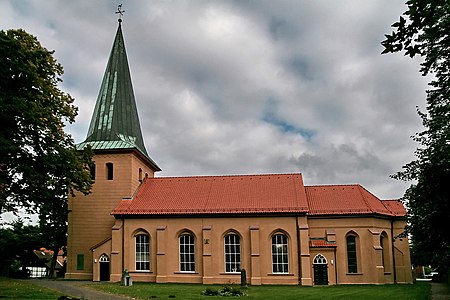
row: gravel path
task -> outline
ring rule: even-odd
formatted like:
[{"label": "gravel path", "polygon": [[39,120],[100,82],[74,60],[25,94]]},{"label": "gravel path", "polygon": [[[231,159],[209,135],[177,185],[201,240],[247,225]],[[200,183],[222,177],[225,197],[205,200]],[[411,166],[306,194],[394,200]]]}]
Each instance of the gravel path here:
[{"label": "gravel path", "polygon": [[28,281],[34,284],[56,290],[64,294],[81,299],[86,300],[127,300],[134,299],[128,297],[116,295],[109,294],[94,290],[86,286],[88,285],[95,284],[103,284],[90,281],[84,281],[62,280],[36,279],[31,279],[26,281]]}]

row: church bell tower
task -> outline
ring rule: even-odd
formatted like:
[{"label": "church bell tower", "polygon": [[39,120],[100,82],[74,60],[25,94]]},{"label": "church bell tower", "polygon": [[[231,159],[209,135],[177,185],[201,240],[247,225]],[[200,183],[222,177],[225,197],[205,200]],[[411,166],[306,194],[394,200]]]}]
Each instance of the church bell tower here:
[{"label": "church bell tower", "polygon": [[[153,177],[154,173],[161,170],[148,154],[144,144],[140,126],[121,26],[122,21],[119,17],[119,23],[92,117],[86,140],[76,146],[81,150],[89,145],[95,154],[93,158],[95,165],[91,171],[91,175],[94,182],[91,194],[85,196],[79,193],[74,197],[69,197],[67,264],[66,278],[73,279],[100,280],[108,280],[112,270],[104,268],[100,273],[104,277],[96,278],[92,275],[99,273],[95,268],[99,268],[100,262],[96,257],[102,257],[102,267],[111,260],[111,246],[108,246],[115,220],[110,213],[122,199],[131,197],[145,177]],[[100,248],[101,254],[93,253]],[[119,6],[119,13],[122,13]]]}]

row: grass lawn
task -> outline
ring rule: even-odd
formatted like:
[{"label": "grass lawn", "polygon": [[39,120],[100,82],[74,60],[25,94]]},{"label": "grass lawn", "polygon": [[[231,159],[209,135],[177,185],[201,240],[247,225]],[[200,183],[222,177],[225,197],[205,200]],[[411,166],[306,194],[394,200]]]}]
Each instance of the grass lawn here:
[{"label": "grass lawn", "polygon": [[[389,299],[404,300],[429,299],[431,292],[431,287],[429,283],[420,282],[413,285],[349,285],[322,287],[279,286],[250,286],[246,291],[248,295],[242,299],[328,299],[343,299],[347,300],[354,299],[362,300],[363,299],[381,299],[385,300]],[[108,284],[103,283],[89,286],[98,290],[115,294],[127,295],[137,299],[221,299],[232,299],[237,297],[209,296],[204,296],[200,293],[207,288],[217,290],[223,287],[219,285],[209,286],[190,284],[166,284],[144,283],[133,283],[133,286],[129,287],[122,286],[118,283]]]},{"label": "grass lawn", "polygon": [[56,299],[64,294],[42,287],[33,284],[25,280],[9,279],[11,278],[0,277],[0,298],[11,299],[32,299],[41,300]]}]

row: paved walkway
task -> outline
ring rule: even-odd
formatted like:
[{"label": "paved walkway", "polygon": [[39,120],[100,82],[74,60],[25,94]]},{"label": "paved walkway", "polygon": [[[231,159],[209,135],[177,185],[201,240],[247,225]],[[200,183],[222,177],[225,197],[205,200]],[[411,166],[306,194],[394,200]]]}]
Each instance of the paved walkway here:
[{"label": "paved walkway", "polygon": [[129,300],[134,298],[122,296],[109,294],[97,291],[86,286],[88,285],[95,284],[102,284],[89,281],[58,280],[40,279],[31,279],[27,280],[34,284],[56,290],[66,295],[74,297],[85,300]]},{"label": "paved walkway", "polygon": [[432,295],[431,299],[434,300],[450,300],[450,290],[448,285],[441,283],[439,283],[431,282],[431,287]]}]

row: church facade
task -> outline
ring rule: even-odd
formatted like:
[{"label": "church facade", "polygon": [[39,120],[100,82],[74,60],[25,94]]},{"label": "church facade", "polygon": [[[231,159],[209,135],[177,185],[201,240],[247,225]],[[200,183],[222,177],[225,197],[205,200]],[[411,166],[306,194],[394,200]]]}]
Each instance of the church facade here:
[{"label": "church facade", "polygon": [[406,210],[399,200],[381,200],[359,185],[338,185],[304,186],[302,173],[247,175],[173,177],[158,177],[154,174],[161,170],[148,154],[143,141],[126,54],[120,21],[94,111],[86,140],[77,146],[81,149],[89,145],[94,151],[95,166],[90,171],[95,184],[89,196],[78,195],[69,198],[68,254],[66,278],[116,282],[121,280],[124,270],[128,271],[134,281],[216,284],[239,283],[241,279],[241,270],[245,270],[247,282],[253,285],[269,284],[312,285],[412,283],[412,275],[408,240],[402,236],[406,222]]}]

